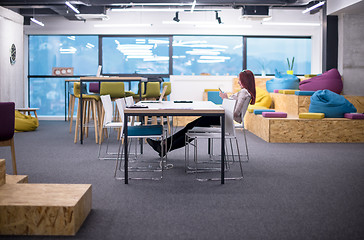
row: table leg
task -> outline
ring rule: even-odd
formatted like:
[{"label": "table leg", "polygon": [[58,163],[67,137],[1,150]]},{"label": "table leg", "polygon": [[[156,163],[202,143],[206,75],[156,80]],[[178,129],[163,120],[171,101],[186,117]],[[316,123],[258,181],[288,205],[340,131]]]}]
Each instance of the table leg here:
[{"label": "table leg", "polygon": [[80,144],[83,144],[83,107],[82,94],[83,96],[82,91],[82,80],[80,80],[80,103],[78,107],[80,108]]},{"label": "table leg", "polygon": [[224,184],[225,168],[225,116],[223,115],[219,118],[221,118],[221,184]]},{"label": "table leg", "polygon": [[125,184],[128,184],[128,127],[127,123],[128,115],[124,113],[124,120],[125,118],[124,125],[124,178]]},{"label": "table leg", "polygon": [[64,90],[65,98],[64,96],[65,104],[64,108],[65,106],[65,121],[67,121],[67,102],[66,91],[67,89],[66,84],[66,80],[64,83]]}]

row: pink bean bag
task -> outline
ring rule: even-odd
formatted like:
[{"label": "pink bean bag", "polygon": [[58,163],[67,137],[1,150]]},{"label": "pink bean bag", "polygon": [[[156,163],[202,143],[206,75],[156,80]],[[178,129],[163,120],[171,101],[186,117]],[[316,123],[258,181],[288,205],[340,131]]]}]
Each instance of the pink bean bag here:
[{"label": "pink bean bag", "polygon": [[339,73],[337,69],[334,68],[318,76],[313,77],[309,79],[301,81],[299,84],[299,89],[303,91],[314,91],[327,89],[338,94],[342,92],[343,88],[343,84],[340,73]]}]

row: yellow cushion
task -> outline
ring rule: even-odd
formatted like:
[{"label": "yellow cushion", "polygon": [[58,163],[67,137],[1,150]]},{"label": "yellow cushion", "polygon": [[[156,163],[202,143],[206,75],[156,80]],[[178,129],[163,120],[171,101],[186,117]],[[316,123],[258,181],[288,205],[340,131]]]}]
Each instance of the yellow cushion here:
[{"label": "yellow cushion", "polygon": [[321,119],[325,117],[325,114],[323,113],[300,113],[299,116],[300,119]]},{"label": "yellow cushion", "polygon": [[[259,106],[263,107],[270,108],[272,101],[272,99],[269,93],[265,90],[259,87],[256,87],[256,101],[254,105],[255,106]],[[263,108],[258,108],[261,109]]]},{"label": "yellow cushion", "polygon": [[268,109],[268,108],[263,106],[249,105],[248,108],[248,112],[252,113],[252,111],[253,113],[255,109]]},{"label": "yellow cushion", "polygon": [[219,89],[204,89],[204,92],[217,91],[219,91]]},{"label": "yellow cushion", "polygon": [[298,90],[283,90],[283,94],[295,94],[296,91],[300,91]]},{"label": "yellow cushion", "polygon": [[38,119],[34,117],[20,113],[19,111],[15,111],[15,130],[16,132],[29,131],[34,131],[39,125]]}]

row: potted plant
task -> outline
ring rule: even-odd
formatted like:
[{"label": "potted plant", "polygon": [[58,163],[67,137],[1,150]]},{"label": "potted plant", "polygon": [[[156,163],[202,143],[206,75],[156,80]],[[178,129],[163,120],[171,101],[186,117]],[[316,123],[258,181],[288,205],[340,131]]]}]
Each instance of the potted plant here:
[{"label": "potted plant", "polygon": [[294,63],[295,58],[293,57],[292,56],[292,61],[289,60],[289,58],[287,58],[288,67],[287,74],[289,74],[293,75],[293,71]]}]

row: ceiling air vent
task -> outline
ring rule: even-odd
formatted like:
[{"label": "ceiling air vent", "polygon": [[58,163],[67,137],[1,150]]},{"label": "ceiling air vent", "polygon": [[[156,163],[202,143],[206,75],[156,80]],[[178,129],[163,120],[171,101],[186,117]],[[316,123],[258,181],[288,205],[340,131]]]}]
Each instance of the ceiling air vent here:
[{"label": "ceiling air vent", "polygon": [[261,20],[270,17],[269,12],[269,6],[244,6],[242,9],[242,14],[241,19],[257,20]]}]

